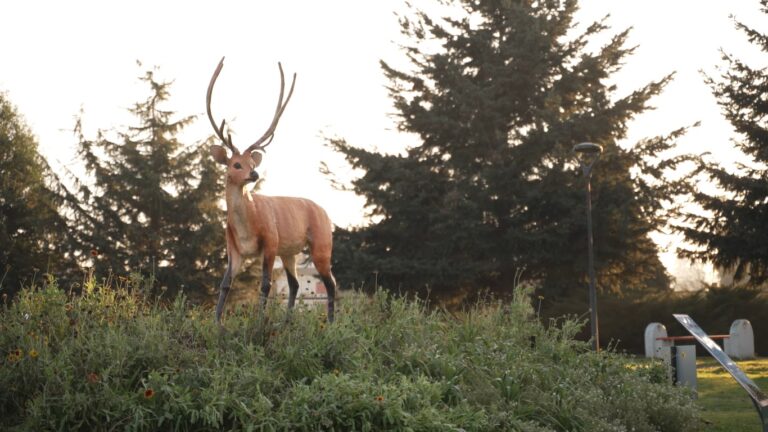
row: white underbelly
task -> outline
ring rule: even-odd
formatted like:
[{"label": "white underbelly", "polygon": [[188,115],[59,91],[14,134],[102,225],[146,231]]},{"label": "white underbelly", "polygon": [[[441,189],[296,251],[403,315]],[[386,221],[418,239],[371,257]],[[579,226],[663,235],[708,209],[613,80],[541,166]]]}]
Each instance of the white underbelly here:
[{"label": "white underbelly", "polygon": [[304,247],[306,246],[306,242],[302,241],[288,241],[284,242],[280,242],[277,253],[278,256],[295,255],[301,252]]},{"label": "white underbelly", "polygon": [[259,251],[258,242],[257,238],[254,236],[238,236],[237,242],[239,247],[238,248],[241,254],[248,257],[256,255]]}]

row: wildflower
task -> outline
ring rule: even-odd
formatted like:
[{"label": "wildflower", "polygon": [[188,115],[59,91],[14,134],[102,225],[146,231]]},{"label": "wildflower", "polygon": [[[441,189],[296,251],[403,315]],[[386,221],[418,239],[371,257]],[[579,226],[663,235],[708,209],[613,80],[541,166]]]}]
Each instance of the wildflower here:
[{"label": "wildflower", "polygon": [[340,370],[338,369],[334,369],[333,372],[334,375],[338,376],[340,374]]},{"label": "wildflower", "polygon": [[12,354],[16,357],[20,358],[22,357],[24,353],[22,352],[24,351],[19,348],[15,349],[17,350],[12,351]]},{"label": "wildflower", "polygon": [[155,393],[153,389],[151,388],[147,388],[144,393],[144,397],[147,399],[151,399],[154,397]]},{"label": "wildflower", "polygon": [[94,372],[92,372],[87,375],[87,381],[92,384],[94,384],[98,382],[99,380],[99,375]]},{"label": "wildflower", "polygon": [[31,349],[28,354],[30,358],[34,359],[38,357],[38,353],[35,349]]},{"label": "wildflower", "polygon": [[378,402],[382,402],[384,401],[384,397],[381,395],[377,395],[375,398],[376,401]]},{"label": "wildflower", "polygon": [[18,358],[20,357],[16,356],[14,352],[10,352],[9,354],[8,352],[7,359],[8,363],[14,363],[20,359]]},{"label": "wildflower", "polygon": [[319,327],[321,329],[319,330],[324,330],[325,326],[324,322],[323,324],[322,322]]},{"label": "wildflower", "polygon": [[96,249],[92,249],[90,252],[90,253],[92,257],[96,257],[100,254],[99,253]]}]

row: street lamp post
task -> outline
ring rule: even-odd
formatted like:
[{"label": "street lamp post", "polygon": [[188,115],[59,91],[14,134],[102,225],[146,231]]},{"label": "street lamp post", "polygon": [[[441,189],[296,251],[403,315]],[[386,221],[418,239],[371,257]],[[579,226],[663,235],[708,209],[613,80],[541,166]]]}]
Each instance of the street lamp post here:
[{"label": "street lamp post", "polygon": [[591,198],[591,176],[594,163],[599,159],[602,149],[600,145],[588,142],[584,142],[574,146],[573,151],[579,155],[582,171],[586,179],[586,204],[587,226],[588,262],[589,284],[589,301],[590,305],[592,346],[595,353],[600,351],[598,320],[596,291],[596,282],[594,266],[593,236],[592,223]]}]

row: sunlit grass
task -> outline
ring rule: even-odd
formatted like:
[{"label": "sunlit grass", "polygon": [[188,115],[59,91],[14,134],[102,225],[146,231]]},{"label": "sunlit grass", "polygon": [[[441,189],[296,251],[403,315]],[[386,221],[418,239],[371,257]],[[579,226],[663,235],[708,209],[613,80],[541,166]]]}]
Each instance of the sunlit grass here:
[{"label": "sunlit grass", "polygon": [[[698,387],[699,402],[703,408],[702,416],[711,426],[711,431],[736,432],[761,432],[762,430],[757,412],[747,393],[740,386],[714,359],[707,357],[700,357],[697,361]],[[736,362],[740,367],[761,389],[768,390],[768,358]]]}]

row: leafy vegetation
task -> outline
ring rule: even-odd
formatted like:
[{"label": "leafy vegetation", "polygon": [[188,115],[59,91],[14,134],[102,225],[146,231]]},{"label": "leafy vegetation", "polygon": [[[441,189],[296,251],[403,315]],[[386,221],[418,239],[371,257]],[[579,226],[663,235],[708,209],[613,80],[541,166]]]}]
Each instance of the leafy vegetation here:
[{"label": "leafy vegetation", "polygon": [[527,292],[517,291],[514,303],[483,302],[458,315],[378,292],[372,297],[350,294],[344,297],[336,323],[328,325],[321,310],[309,307],[297,311],[286,321],[285,308],[272,305],[265,315],[256,314],[249,308],[229,312],[222,332],[213,322],[210,309],[189,304],[182,295],[165,305],[142,294],[144,281],[137,276],[109,286],[86,279],[82,296],[69,296],[50,281],[40,289],[24,289],[12,304],[5,304],[0,315],[0,429],[9,430],[231,430],[298,431],[340,430],[529,431],[701,431],[699,412],[689,394],[664,382],[665,370],[652,364],[634,368],[629,358],[610,353],[596,354],[572,337],[582,324],[564,319],[548,329],[541,325],[528,302]]},{"label": "leafy vegetation", "polygon": [[71,229],[71,220],[79,216],[70,194],[39,152],[36,139],[24,120],[5,94],[0,93],[0,291],[13,295],[22,284],[45,272],[53,272],[66,277],[71,268],[68,263],[79,250],[77,232]]},{"label": "leafy vegetation", "polygon": [[223,224],[224,214],[217,201],[223,196],[223,186],[220,181],[221,171],[208,154],[209,141],[186,146],[177,136],[194,120],[193,116],[176,119],[175,113],[162,108],[170,96],[170,83],[159,80],[151,69],[140,78],[150,89],[146,99],[138,103],[130,110],[138,123],[123,131],[99,132],[95,139],[83,137],[80,119],[76,128],[78,139],[78,153],[93,181],[82,181],[80,191],[81,204],[88,208],[89,220],[78,228],[90,246],[88,259],[99,275],[140,273],[157,281],[156,286],[168,289],[185,289],[188,295],[204,294],[220,275],[224,266]]},{"label": "leafy vegetation", "polygon": [[[578,164],[572,147],[583,140],[598,143],[605,148],[593,179],[596,268],[599,288],[605,292],[662,291],[669,289],[669,280],[649,233],[662,228],[677,209],[675,197],[688,191],[682,164],[688,156],[670,157],[669,151],[686,128],[619,147],[626,137],[629,121],[651,108],[650,102],[673,77],[666,75],[633,91],[617,91],[610,78],[622,68],[634,49],[628,46],[629,30],[612,33],[605,19],[581,28],[573,19],[579,3],[574,0],[528,2],[497,0],[457,0],[422,3],[400,16],[406,66],[396,68],[382,61],[400,130],[418,136],[419,143],[405,150],[357,145],[338,138],[329,141],[361,175],[348,187],[365,198],[371,224],[352,230],[338,230],[338,275],[341,280],[371,283],[373,268],[383,276],[384,285],[410,290],[457,291],[489,287],[502,292],[520,279],[537,283],[539,291],[550,297],[569,293],[585,282],[584,257],[586,252],[583,178],[578,177]],[[608,40],[597,47],[594,40]]]},{"label": "leafy vegetation", "polygon": [[[681,251],[683,256],[696,260],[707,261],[733,272],[735,282],[759,286],[768,282],[768,226],[765,222],[768,217],[768,134],[765,118],[768,113],[768,106],[765,102],[768,91],[768,71],[763,64],[751,65],[723,52],[724,70],[719,78],[708,77],[707,81],[716,97],[725,117],[731,124],[738,135],[734,146],[742,154],[736,167],[723,166],[719,161],[705,158],[700,161],[699,168],[709,181],[717,186],[718,191],[699,190],[692,197],[704,211],[687,213],[686,225],[677,227],[695,247]],[[768,51],[768,34],[737,21],[735,27],[744,32],[750,42],[764,54]],[[768,15],[768,0],[760,0],[764,19]],[[721,143],[729,148],[733,147],[732,143]]]}]

